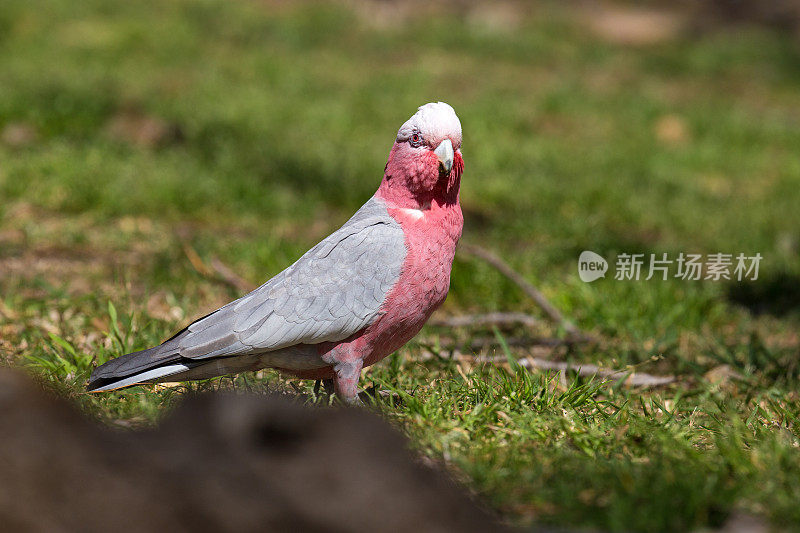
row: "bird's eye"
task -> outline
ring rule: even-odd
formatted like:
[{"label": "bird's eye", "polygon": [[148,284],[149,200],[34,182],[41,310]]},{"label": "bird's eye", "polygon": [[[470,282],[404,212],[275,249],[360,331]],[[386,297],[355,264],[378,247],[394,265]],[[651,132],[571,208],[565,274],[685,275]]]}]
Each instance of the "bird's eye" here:
[{"label": "bird's eye", "polygon": [[415,132],[411,135],[410,139],[410,143],[414,146],[418,146],[422,143],[422,138],[420,134]]}]

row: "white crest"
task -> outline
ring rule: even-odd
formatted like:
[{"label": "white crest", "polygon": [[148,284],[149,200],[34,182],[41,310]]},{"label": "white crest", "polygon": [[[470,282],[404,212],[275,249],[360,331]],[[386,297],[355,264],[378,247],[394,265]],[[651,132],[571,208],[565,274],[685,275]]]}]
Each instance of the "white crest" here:
[{"label": "white crest", "polygon": [[462,136],[461,124],[453,108],[445,102],[429,103],[419,107],[417,112],[401,126],[397,136],[397,141],[405,141],[416,131],[425,138],[439,141],[445,138],[450,138],[455,146],[460,147]]}]

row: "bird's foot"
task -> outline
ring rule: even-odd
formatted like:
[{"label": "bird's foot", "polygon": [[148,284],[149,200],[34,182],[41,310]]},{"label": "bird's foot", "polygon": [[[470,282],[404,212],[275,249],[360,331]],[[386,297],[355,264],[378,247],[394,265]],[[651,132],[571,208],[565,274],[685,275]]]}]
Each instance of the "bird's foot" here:
[{"label": "bird's foot", "polygon": [[315,398],[321,398],[320,389],[324,389],[324,396],[328,399],[334,396],[335,392],[334,380],[331,378],[327,379],[319,379],[315,381],[314,389],[313,390]]}]

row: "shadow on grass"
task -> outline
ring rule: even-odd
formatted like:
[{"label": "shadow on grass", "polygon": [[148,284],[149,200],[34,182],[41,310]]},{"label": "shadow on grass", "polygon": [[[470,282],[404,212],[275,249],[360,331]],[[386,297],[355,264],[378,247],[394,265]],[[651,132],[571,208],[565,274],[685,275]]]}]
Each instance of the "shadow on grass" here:
[{"label": "shadow on grass", "polygon": [[800,275],[784,272],[776,273],[769,273],[756,281],[733,283],[728,286],[726,290],[727,299],[746,308],[756,315],[767,314],[778,316],[784,316],[794,312],[800,311]]}]

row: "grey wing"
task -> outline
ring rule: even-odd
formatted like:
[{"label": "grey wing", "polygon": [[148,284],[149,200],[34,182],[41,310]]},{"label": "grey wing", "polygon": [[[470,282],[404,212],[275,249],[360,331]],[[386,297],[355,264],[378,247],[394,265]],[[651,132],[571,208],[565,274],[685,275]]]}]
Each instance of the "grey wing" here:
[{"label": "grey wing", "polygon": [[291,266],[254,291],[189,326],[185,335],[179,339],[178,353],[183,357],[193,359],[266,352],[298,344],[314,344],[345,339],[369,325],[379,313],[386,296],[399,278],[406,251],[402,228],[388,213],[380,200],[372,198],[341,228],[314,247]]}]

